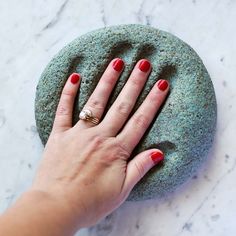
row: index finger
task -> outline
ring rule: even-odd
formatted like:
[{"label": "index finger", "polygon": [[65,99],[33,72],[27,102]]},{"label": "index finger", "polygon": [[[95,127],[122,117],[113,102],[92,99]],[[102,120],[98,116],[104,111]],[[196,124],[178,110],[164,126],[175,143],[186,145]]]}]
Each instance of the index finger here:
[{"label": "index finger", "polygon": [[131,153],[142,137],[152,121],[155,116],[156,112],[157,112],[164,101],[167,95],[169,89],[169,85],[167,81],[165,80],[159,80],[153,87],[152,89],[147,96],[144,101],[134,114],[127,123],[123,129],[117,136],[117,137],[126,149],[127,151]]}]

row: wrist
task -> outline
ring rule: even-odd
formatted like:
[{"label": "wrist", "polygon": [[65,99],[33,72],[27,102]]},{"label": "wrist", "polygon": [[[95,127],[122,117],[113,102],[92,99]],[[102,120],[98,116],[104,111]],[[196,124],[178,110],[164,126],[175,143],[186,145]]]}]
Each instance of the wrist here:
[{"label": "wrist", "polygon": [[[25,235],[55,235],[60,236],[69,235],[73,235],[81,227],[78,224],[79,219],[76,216],[72,211],[66,202],[58,198],[53,196],[46,192],[35,190],[29,190],[22,195],[11,208],[9,208],[3,216],[3,220],[6,222],[10,222],[16,226],[16,228],[25,229]],[[6,232],[10,234],[7,235],[15,235],[10,228],[6,228]],[[4,221],[2,223],[4,226]]]},{"label": "wrist", "polygon": [[38,190],[34,190],[30,189],[30,190],[23,194],[22,197],[23,201],[28,202],[30,202],[32,206],[36,207],[36,210],[43,215],[47,213],[47,217],[45,219],[46,223],[50,222],[51,224],[61,228],[60,230],[68,232],[73,232],[73,233],[78,230],[79,230],[80,226],[78,223],[79,219],[78,213],[74,211],[67,201],[60,196],[55,196],[47,192],[42,191]]}]

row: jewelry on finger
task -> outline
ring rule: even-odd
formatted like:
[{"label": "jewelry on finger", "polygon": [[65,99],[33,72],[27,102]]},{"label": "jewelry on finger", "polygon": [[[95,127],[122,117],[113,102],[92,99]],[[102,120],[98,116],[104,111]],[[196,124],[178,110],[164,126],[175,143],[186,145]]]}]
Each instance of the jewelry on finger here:
[{"label": "jewelry on finger", "polygon": [[99,123],[99,119],[98,118],[93,116],[92,111],[88,109],[85,109],[81,111],[79,115],[79,118],[82,120],[89,121],[94,124],[97,125]]}]

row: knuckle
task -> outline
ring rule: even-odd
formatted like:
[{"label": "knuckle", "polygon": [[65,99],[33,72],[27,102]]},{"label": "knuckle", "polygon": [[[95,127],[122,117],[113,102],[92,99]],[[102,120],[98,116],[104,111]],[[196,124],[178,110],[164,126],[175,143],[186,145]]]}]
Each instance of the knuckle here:
[{"label": "knuckle", "polygon": [[114,80],[115,82],[117,78],[113,73],[109,73],[111,74],[104,75],[102,82],[103,82],[109,86],[112,86],[114,84]]},{"label": "knuckle", "polygon": [[100,159],[100,163],[101,161],[103,165],[109,167],[117,160],[117,154],[113,151],[114,152],[110,152],[105,155],[103,155]]},{"label": "knuckle", "polygon": [[65,102],[69,102],[73,101],[74,97],[75,97],[75,93],[73,91],[69,90],[70,91],[64,91],[63,90],[61,99]]},{"label": "knuckle", "polygon": [[62,104],[59,104],[56,112],[56,115],[60,116],[69,115],[70,113],[69,109],[67,108],[68,107]]},{"label": "knuckle", "polygon": [[95,109],[104,109],[104,105],[102,101],[96,98],[92,97],[91,97],[88,102],[88,106]]},{"label": "knuckle", "polygon": [[143,114],[134,114],[133,119],[135,126],[138,126],[136,127],[147,129],[149,125],[149,120],[147,116]]},{"label": "knuckle", "polygon": [[64,90],[62,93],[63,96],[68,97],[74,97],[75,96],[75,92],[72,90]]},{"label": "knuckle", "polygon": [[97,148],[99,147],[105,142],[106,138],[99,135],[96,135],[92,137],[91,142],[94,147]]},{"label": "knuckle", "polygon": [[144,81],[140,78],[132,76],[133,77],[129,77],[131,78],[129,79],[132,85],[138,87],[142,86],[143,82]]},{"label": "knuckle", "polygon": [[59,100],[59,105],[62,109],[63,111],[63,108],[66,109],[66,107],[70,105],[70,103],[71,105],[74,99],[74,94],[71,92],[67,91],[63,91],[61,97],[60,102]]},{"label": "knuckle", "polygon": [[154,100],[156,102],[157,101],[158,91],[157,92],[155,88],[155,91],[151,91],[149,94],[149,96],[147,96],[148,101],[152,103],[154,103]]},{"label": "knuckle", "polygon": [[117,152],[120,158],[126,160],[129,158],[131,153],[129,152],[125,146],[118,142],[119,143],[116,143]]},{"label": "knuckle", "polygon": [[143,163],[140,161],[135,161],[135,163],[134,163],[138,173],[140,179],[144,177],[143,176],[145,175],[145,169]]},{"label": "knuckle", "polygon": [[118,113],[126,116],[129,115],[131,108],[131,104],[127,102],[120,102],[117,106],[117,111]]},{"label": "knuckle", "polygon": [[110,162],[110,164],[119,159],[119,160],[123,160],[126,161],[130,156],[130,154],[122,144],[114,138],[115,139],[111,139],[107,140],[106,145],[103,146],[103,147],[106,151],[105,153],[101,159],[105,160],[105,161],[108,165]]}]

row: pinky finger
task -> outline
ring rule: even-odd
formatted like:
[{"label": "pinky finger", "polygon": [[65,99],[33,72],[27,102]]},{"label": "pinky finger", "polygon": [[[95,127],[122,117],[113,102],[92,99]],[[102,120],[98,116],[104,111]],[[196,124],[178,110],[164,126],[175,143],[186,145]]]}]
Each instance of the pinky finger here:
[{"label": "pinky finger", "polygon": [[72,127],[72,116],[74,104],[74,101],[79,87],[80,75],[76,73],[72,73],[74,74],[71,74],[66,83],[62,91],[61,97],[58,105],[55,118],[53,127],[53,131],[59,132],[64,131]]}]

